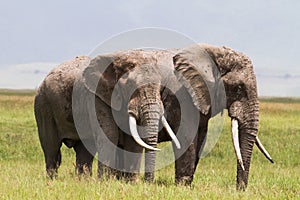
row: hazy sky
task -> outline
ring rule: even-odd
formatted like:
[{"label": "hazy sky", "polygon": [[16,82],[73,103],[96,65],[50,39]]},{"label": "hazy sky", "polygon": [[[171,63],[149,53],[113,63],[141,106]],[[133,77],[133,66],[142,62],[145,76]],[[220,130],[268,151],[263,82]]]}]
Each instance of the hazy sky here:
[{"label": "hazy sky", "polygon": [[149,27],[160,27],[178,31],[192,38],[199,43],[208,43],[216,45],[225,45],[245,53],[253,60],[259,84],[259,94],[265,96],[300,96],[300,6],[300,0],[256,0],[246,1],[230,0],[222,1],[218,0],[168,1],[141,1],[137,0],[117,1],[101,1],[97,0],[85,1],[58,1],[54,0],[50,1],[30,0],[24,1],[0,0],[0,88],[35,88],[54,65],[79,55],[86,55],[98,44],[112,36],[124,31],[136,28]]}]

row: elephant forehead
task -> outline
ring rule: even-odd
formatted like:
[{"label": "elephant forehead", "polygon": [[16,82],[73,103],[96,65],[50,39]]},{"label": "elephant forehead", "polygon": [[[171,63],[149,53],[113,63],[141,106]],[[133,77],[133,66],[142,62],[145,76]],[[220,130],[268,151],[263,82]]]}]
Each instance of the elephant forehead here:
[{"label": "elephant forehead", "polygon": [[[132,81],[139,87],[146,84],[160,84],[161,80],[161,77],[158,71],[151,65],[146,64],[135,68],[128,73],[128,80],[131,81]],[[125,76],[126,78],[126,75]]]}]

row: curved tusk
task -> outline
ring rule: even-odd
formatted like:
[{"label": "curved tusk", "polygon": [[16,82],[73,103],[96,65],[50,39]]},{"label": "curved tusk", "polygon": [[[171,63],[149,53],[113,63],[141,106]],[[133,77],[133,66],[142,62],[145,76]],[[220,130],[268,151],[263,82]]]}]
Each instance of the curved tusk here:
[{"label": "curved tusk", "polygon": [[177,148],[178,149],[182,148],[181,147],[180,143],[173,131],[167,121],[163,115],[162,118],[162,123],[163,125],[166,129],[168,133],[172,140],[172,142],[173,140],[175,144]]},{"label": "curved tusk", "polygon": [[271,163],[275,163],[274,162],[270,155],[264,147],[258,137],[257,135],[255,139],[255,144],[257,145],[259,149]]},{"label": "curved tusk", "polygon": [[237,159],[243,170],[244,172],[245,170],[241,154],[239,143],[238,126],[238,121],[236,119],[232,119],[232,138],[235,152]]},{"label": "curved tusk", "polygon": [[145,143],[140,137],[137,130],[136,119],[131,115],[129,115],[129,123],[130,129],[132,136],[137,143],[143,147],[147,149],[156,151],[160,151],[160,149],[153,147]]}]

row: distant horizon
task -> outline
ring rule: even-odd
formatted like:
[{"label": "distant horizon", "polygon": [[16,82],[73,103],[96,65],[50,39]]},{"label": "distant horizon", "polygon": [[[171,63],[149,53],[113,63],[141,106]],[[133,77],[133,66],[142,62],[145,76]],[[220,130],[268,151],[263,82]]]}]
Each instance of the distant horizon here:
[{"label": "distant horizon", "polygon": [[[11,65],[9,68],[2,69],[0,67],[0,88],[4,89],[19,90],[36,90],[49,72],[53,68],[59,64],[55,63],[30,63],[28,64]],[[300,77],[297,72],[295,74],[291,73],[287,73],[279,69],[275,69],[267,68],[263,69],[254,67],[258,85],[258,95],[261,97],[300,97]],[[10,77],[14,77],[13,79]]]},{"label": "distant horizon", "polygon": [[[13,93],[15,92],[20,93],[18,92],[23,93],[32,93],[37,91],[38,90],[38,86],[37,88],[1,88],[0,86],[0,95],[2,95],[2,93]],[[300,99],[300,96],[269,96],[259,95],[257,96],[261,99],[271,99],[275,98],[276,100],[276,98],[283,99]]]},{"label": "distant horizon", "polygon": [[[257,77],[259,96],[300,96],[300,36],[300,0],[291,0],[287,3],[283,1],[243,1],[229,0],[215,3],[214,1],[193,0],[188,2],[174,0],[171,5],[169,2],[155,0],[151,1],[139,1],[135,0],[121,1],[97,1],[93,0],[88,3],[83,3],[79,1],[48,1],[41,4],[34,0],[16,2],[12,1],[0,1],[0,88],[37,88],[48,72],[57,64],[81,55],[88,55],[98,45],[121,33],[135,29],[141,29],[149,27],[170,30],[184,35],[198,43],[206,43],[218,46],[226,46],[248,55],[254,64],[254,70]],[[153,42],[156,38],[150,33],[145,39]],[[175,40],[170,45],[176,46],[179,41]],[[111,46],[107,45],[105,50],[110,50]],[[134,39],[127,42],[134,43]],[[123,43],[117,43],[122,47]]]}]

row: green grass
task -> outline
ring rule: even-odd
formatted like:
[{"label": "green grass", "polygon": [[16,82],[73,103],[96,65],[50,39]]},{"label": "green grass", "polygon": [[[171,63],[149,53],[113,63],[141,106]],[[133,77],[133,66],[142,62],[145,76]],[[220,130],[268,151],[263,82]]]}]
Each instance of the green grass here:
[{"label": "green grass", "polygon": [[266,97],[261,97],[260,100],[260,102],[278,103],[293,103],[297,104],[300,103],[300,98],[290,97],[272,97],[274,98]]},{"label": "green grass", "polygon": [[[221,137],[212,151],[204,158],[200,162],[197,169],[192,187],[174,186],[174,166],[172,165],[156,172],[156,180],[154,184],[147,184],[142,181],[142,175],[136,183],[128,183],[112,179],[100,181],[96,179],[96,176],[79,179],[75,174],[74,166],[75,156],[74,151],[63,146],[62,151],[63,160],[59,172],[58,180],[50,181],[45,178],[45,168],[44,159],[38,138],[33,112],[33,92],[25,94],[11,93],[0,91],[0,199],[300,199],[300,150],[299,146],[300,138],[300,102],[285,100],[264,99],[261,104],[260,133],[260,139],[273,157],[275,164],[269,163],[255,146],[254,149],[248,187],[244,193],[235,191],[236,161],[231,141],[229,118],[227,118]],[[94,168],[94,175],[97,167],[95,163]]]},{"label": "green grass", "polygon": [[36,92],[35,90],[27,89],[0,89],[0,95],[13,96],[33,96]]}]

